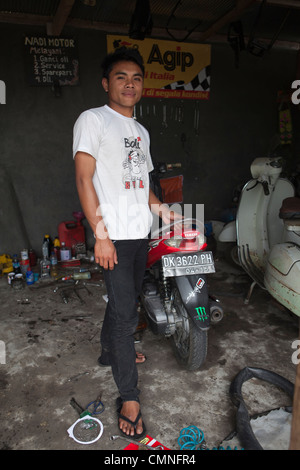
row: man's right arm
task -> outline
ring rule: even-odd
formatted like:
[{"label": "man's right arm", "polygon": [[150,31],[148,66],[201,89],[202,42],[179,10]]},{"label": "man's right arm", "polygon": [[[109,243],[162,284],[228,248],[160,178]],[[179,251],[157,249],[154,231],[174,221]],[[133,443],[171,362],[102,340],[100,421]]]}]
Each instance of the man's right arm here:
[{"label": "man's right arm", "polygon": [[105,269],[113,269],[115,264],[117,263],[117,256],[114,244],[112,242],[109,238],[104,222],[101,215],[99,202],[93,183],[93,177],[96,166],[96,161],[90,154],[78,151],[75,156],[75,162],[76,184],[81,205],[84,213],[96,239],[94,250],[95,257],[95,261],[101,265]]}]

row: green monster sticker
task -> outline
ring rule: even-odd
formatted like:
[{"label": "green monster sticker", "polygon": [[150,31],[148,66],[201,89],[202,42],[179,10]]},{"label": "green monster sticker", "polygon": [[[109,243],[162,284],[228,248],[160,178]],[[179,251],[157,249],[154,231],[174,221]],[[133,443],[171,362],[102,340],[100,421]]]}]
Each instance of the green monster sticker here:
[{"label": "green monster sticker", "polygon": [[205,307],[196,307],[195,309],[197,313],[198,317],[198,320],[203,321],[207,320],[208,318],[207,313],[206,315]]}]

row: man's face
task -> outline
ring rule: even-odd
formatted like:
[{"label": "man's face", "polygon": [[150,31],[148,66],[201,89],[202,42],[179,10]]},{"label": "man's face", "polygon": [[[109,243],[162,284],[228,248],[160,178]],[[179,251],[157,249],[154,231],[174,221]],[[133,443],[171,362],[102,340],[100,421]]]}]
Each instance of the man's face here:
[{"label": "man's face", "polygon": [[102,81],[103,89],[108,92],[109,106],[116,111],[126,116],[131,118],[134,106],[142,98],[143,84],[143,78],[142,71],[136,63],[127,61],[121,61],[114,65],[109,75],[109,79],[104,78]]}]

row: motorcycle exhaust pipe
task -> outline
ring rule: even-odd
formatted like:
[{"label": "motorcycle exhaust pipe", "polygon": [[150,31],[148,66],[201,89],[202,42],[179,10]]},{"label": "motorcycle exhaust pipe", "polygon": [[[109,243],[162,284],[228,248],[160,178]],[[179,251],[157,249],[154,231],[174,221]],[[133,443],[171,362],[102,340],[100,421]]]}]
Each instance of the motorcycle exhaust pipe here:
[{"label": "motorcycle exhaust pipe", "polygon": [[223,318],[224,313],[221,307],[217,305],[213,305],[210,309],[210,319],[213,324],[220,322]]}]

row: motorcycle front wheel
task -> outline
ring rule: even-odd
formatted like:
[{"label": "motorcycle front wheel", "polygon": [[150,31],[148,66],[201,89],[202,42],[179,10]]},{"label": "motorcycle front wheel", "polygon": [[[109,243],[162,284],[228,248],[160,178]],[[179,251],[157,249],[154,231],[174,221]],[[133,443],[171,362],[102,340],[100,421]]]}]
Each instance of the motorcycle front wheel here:
[{"label": "motorcycle front wheel", "polygon": [[174,300],[173,305],[176,310],[178,318],[181,320],[176,323],[176,331],[171,337],[171,341],[175,356],[179,364],[183,366],[188,370],[195,370],[200,368],[206,359],[207,351],[207,331],[198,329],[192,320],[189,316],[183,304],[177,288],[174,288]]}]

